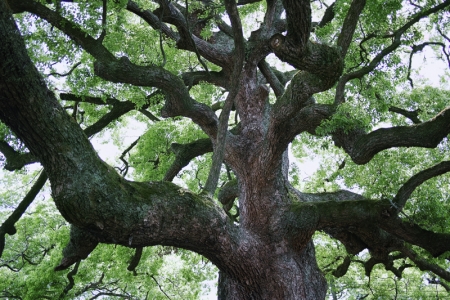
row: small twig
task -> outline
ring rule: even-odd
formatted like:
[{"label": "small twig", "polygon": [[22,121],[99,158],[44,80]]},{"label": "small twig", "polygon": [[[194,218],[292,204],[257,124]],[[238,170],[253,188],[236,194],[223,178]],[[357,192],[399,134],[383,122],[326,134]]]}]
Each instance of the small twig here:
[{"label": "small twig", "polygon": [[185,12],[185,19],[188,32],[190,40],[193,46],[198,60],[208,74],[209,76],[209,70],[205,62],[203,61],[199,52],[196,44],[192,36],[191,27],[190,29],[188,17],[189,11],[188,0],[185,0]]},{"label": "small twig", "polygon": [[123,162],[125,166],[122,168],[118,168],[122,176],[125,177],[128,171],[129,167],[129,166],[128,162],[124,158],[127,153],[132,150],[132,149],[138,142],[140,138],[139,136],[131,145],[124,150],[119,158]]},{"label": "small twig", "polygon": [[169,299],[171,299],[164,291],[159,283],[154,276],[154,275],[149,276],[153,279],[158,286],[161,292]]},{"label": "small twig", "polygon": [[167,61],[166,54],[164,50],[163,44],[162,31],[162,20],[164,16],[164,9],[161,8],[161,13],[159,17],[159,27],[160,27],[158,31],[159,31],[159,44],[161,53],[163,57],[163,61],[161,67],[164,67]]},{"label": "small twig", "polygon": [[450,286],[447,284],[443,282],[439,279],[438,279],[435,277],[431,278],[433,279],[427,279],[428,283],[431,284],[441,285],[447,292],[450,292]]},{"label": "small twig", "polygon": [[423,7],[417,4],[413,3],[413,1],[411,0],[409,0],[409,3],[413,6],[417,8],[422,9]]},{"label": "small twig", "polygon": [[54,72],[50,73],[46,76],[57,76],[64,77],[69,75],[82,63],[80,62],[79,62],[72,66],[72,68],[66,73],[61,74],[57,72]]}]

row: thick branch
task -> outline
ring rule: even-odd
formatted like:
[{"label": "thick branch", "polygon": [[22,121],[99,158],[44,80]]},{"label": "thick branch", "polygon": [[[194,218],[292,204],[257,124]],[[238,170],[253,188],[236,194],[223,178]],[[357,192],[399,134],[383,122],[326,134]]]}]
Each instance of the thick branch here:
[{"label": "thick branch", "polygon": [[236,97],[240,88],[241,75],[241,71],[244,65],[245,47],[241,21],[236,5],[235,0],[225,0],[225,7],[231,22],[235,47],[233,54],[234,57],[231,80],[231,88],[227,97],[220,116],[217,137],[214,144],[214,150],[211,167],[205,186],[205,190],[209,195],[213,195],[217,186],[221,167],[225,153],[225,146],[228,133],[228,119]]},{"label": "thick branch", "polygon": [[135,272],[135,270],[139,263],[142,255],[143,249],[142,247],[137,247],[134,255],[132,259],[127,268],[128,271],[132,271]]},{"label": "thick branch", "polygon": [[234,201],[238,196],[239,194],[237,178],[233,180],[229,181],[222,187],[221,188],[218,195],[218,199],[222,204],[224,208],[225,211],[229,211],[232,207],[234,203]]},{"label": "thick branch", "polygon": [[165,35],[172,39],[176,41],[179,39],[179,35],[171,30],[166,24],[162,23],[160,19],[154,14],[149,10],[144,10],[140,8],[138,4],[133,1],[128,1],[126,9],[140,17],[148,24],[153,28],[157,30],[161,30]]},{"label": "thick branch", "polygon": [[337,2],[333,2],[330,6],[328,6],[319,24],[318,25],[319,28],[321,28],[325,26],[331,22],[334,19],[335,15],[334,9],[335,7],[335,3]]},{"label": "thick branch", "polygon": [[[135,109],[135,104],[130,101],[119,101],[115,99],[107,99],[106,103],[102,101],[102,99],[95,97],[81,97],[71,94],[67,94],[63,93],[59,95],[62,100],[86,102],[94,103],[98,105],[103,104],[112,104],[112,108],[109,112],[104,115],[96,122],[84,130],[85,134],[89,137],[99,132],[103,129],[110,123],[125,114]],[[142,109],[145,109],[149,105],[145,105]]]},{"label": "thick branch", "polygon": [[258,67],[270,85],[274,92],[277,97],[281,96],[283,94],[284,90],[284,86],[277,77],[272,70],[272,69],[268,63],[264,60],[258,64]]},{"label": "thick branch", "polygon": [[295,47],[299,49],[299,53],[303,52],[309,38],[311,30],[311,6],[309,0],[282,0],[282,2],[286,12],[287,28],[287,34],[286,36],[288,45]]},{"label": "thick branch", "polygon": [[177,41],[177,48],[183,49],[198,53],[204,58],[215,64],[227,69],[229,68],[232,60],[231,49],[216,46],[192,34],[191,33],[186,22],[186,18],[175,6],[172,2],[165,0],[159,1],[161,7],[154,13],[163,15],[162,21],[175,25],[178,29],[179,37]]},{"label": "thick branch", "polygon": [[400,114],[411,120],[414,124],[419,124],[423,122],[418,118],[419,111],[420,111],[419,109],[412,111],[405,110],[394,106],[391,106],[389,109],[390,112],[392,112]]},{"label": "thick branch", "polygon": [[439,266],[435,264],[429,262],[419,257],[415,252],[410,249],[403,247],[400,251],[406,256],[410,259],[418,266],[420,270],[425,271],[430,271],[449,282],[450,280],[450,272]]},{"label": "thick branch", "polygon": [[450,131],[450,107],[437,114],[437,116],[430,120],[417,125],[407,126],[401,126],[389,128],[384,128],[378,129],[368,134],[359,131],[351,132],[346,134],[339,130],[333,134],[333,139],[336,145],[343,148],[350,156],[355,163],[360,164],[364,164],[371,160],[377,153],[388,148],[399,147],[417,147],[434,148],[440,143],[442,139],[446,137]]},{"label": "thick branch", "polygon": [[[445,252],[450,250],[450,234],[438,233],[433,232],[423,229],[417,225],[403,220],[397,217],[396,209],[389,200],[374,200],[366,199],[357,194],[345,191],[341,191],[335,193],[311,194],[304,194],[296,192],[301,201],[292,203],[291,214],[299,214],[292,219],[301,224],[305,222],[303,214],[303,210],[310,210],[311,214],[309,218],[310,222],[315,222],[315,228],[318,230],[323,230],[327,231],[332,228],[331,234],[337,233],[338,235],[343,233],[332,231],[336,228],[352,228],[359,238],[363,238],[360,233],[365,231],[366,224],[374,224],[388,233],[408,243],[419,246],[431,253],[434,256],[438,256]],[[365,243],[371,244],[370,239],[365,238]],[[342,235],[345,238],[350,237]]]},{"label": "thick branch", "polygon": [[340,33],[337,42],[337,46],[340,48],[342,57],[345,57],[349,46],[352,41],[353,35],[359,20],[359,17],[363,10],[365,6],[367,0],[353,0],[348,12],[346,16]]},{"label": "thick branch", "polygon": [[112,82],[116,82],[129,83],[138,86],[151,86],[159,88],[165,93],[166,97],[165,105],[162,111],[163,117],[184,116],[190,118],[199,125],[209,135],[215,137],[217,130],[217,118],[212,110],[204,104],[198,103],[191,99],[188,91],[182,80],[178,77],[160,67],[148,67],[138,66],[130,62],[126,57],[122,57],[120,60],[106,63],[98,60],[95,64],[95,71],[97,75]]},{"label": "thick branch", "polygon": [[387,218],[379,220],[378,225],[379,227],[401,239],[411,244],[419,246],[431,253],[435,258],[447,251],[450,251],[450,234],[446,233],[437,233],[426,230],[408,221],[404,221],[396,216],[394,209]]},{"label": "thick branch", "polygon": [[70,238],[69,242],[66,246],[63,251],[63,257],[59,265],[53,269],[56,271],[64,270],[83,259],[85,259],[95,248],[98,244],[98,239],[87,231],[82,230],[77,227],[72,225],[70,233]]},{"label": "thick branch", "polygon": [[412,193],[417,187],[427,180],[432,178],[446,173],[450,171],[450,161],[444,161],[432,167],[422,171],[415,175],[410,178],[399,190],[393,201],[398,211],[401,211],[404,206]]},{"label": "thick branch", "polygon": [[281,34],[275,34],[270,41],[270,45],[275,55],[281,60],[290,64],[298,70],[302,70],[308,72],[308,77],[299,72],[297,76],[303,76],[304,84],[310,86],[310,89],[315,93],[327,90],[333,86],[341,74],[343,69],[343,61],[339,50],[324,44],[315,43],[307,41],[303,50],[296,45],[290,45],[289,40]]},{"label": "thick branch", "polygon": [[[27,54],[25,46],[9,10],[3,0],[0,4],[0,27],[5,29],[0,32],[0,56],[10,58],[5,60],[0,60],[0,118],[25,144],[42,163],[51,182],[53,198],[58,209],[66,220],[74,225],[71,241],[65,251],[63,260],[57,269],[63,269],[89,254],[98,242],[119,244],[134,248],[160,244],[185,248],[202,254],[224,270],[228,271],[235,256],[230,254],[231,249],[237,249],[238,228],[232,224],[221,208],[204,197],[198,196],[169,182],[137,183],[126,181],[100,159],[79,126],[60,106],[53,93],[49,92]],[[239,256],[255,255],[255,253],[240,250],[233,253]]]},{"label": "thick branch", "polygon": [[230,84],[229,79],[224,72],[208,71],[210,72],[200,71],[195,71],[191,72],[187,72],[182,74],[181,76],[186,86],[191,87],[198,84],[202,82],[207,82],[215,85],[221,87],[228,89]]},{"label": "thick branch", "polygon": [[171,149],[175,156],[175,160],[172,164],[169,169],[166,173],[163,180],[166,181],[172,181],[175,176],[180,172],[183,167],[187,166],[192,159],[196,157],[204,154],[213,151],[211,139],[201,139],[187,144],[177,144],[175,143],[171,145]]}]

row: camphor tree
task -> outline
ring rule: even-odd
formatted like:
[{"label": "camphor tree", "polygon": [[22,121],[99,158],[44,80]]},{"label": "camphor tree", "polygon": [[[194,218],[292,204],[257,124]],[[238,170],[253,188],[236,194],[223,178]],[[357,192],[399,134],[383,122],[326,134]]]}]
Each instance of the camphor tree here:
[{"label": "camphor tree", "polygon": [[[25,200],[1,226],[1,251],[5,247],[5,234],[15,234],[15,224],[48,176],[57,210],[71,226],[70,237],[56,271],[76,267],[100,244],[120,245],[136,250],[137,262],[143,247],[160,245],[186,249],[202,255],[219,268],[218,297],[222,299],[324,299],[328,290],[324,273],[339,277],[358,265],[368,276],[381,265],[398,279],[409,272],[449,290],[450,205],[447,173],[450,169],[447,135],[450,129],[450,112],[445,106],[450,94],[444,87],[429,86],[417,74],[417,60],[423,51],[449,65],[449,1],[389,1],[341,0],[334,2],[294,0],[192,1],[70,1],[0,0],[0,118],[3,123],[1,148],[5,168],[16,171],[33,162],[39,162],[45,170]],[[100,158],[88,139],[103,130],[120,127],[125,114],[146,124],[147,132],[135,144],[122,145],[124,166],[119,172]],[[316,174],[305,181],[298,181],[300,169],[290,167],[288,146],[299,159],[308,160],[315,153],[325,155]],[[327,258],[327,252],[321,250],[322,271],[318,266],[312,236],[319,231],[318,247],[328,244],[340,245],[339,257]],[[336,282],[330,279],[331,295],[337,299]],[[185,181],[184,188],[171,182],[176,177]],[[131,166],[135,182],[124,177]],[[284,62],[293,67],[294,72],[281,67]]]}]

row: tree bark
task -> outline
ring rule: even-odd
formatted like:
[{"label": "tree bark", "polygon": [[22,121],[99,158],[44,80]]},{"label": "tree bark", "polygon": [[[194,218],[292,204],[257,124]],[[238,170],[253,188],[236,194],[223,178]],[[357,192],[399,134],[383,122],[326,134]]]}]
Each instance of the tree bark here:
[{"label": "tree bark", "polygon": [[[272,184],[265,188],[267,182],[254,177],[243,180],[242,193],[243,207],[255,207],[255,201],[262,201],[262,209],[245,209],[240,227],[231,223],[224,212],[207,198],[195,195],[170,183],[138,183],[126,181],[100,159],[80,127],[59,105],[54,94],[49,91],[27,55],[24,43],[3,0],[0,10],[0,54],[8,59],[0,61],[0,118],[11,128],[43,165],[50,180],[54,200],[63,217],[73,225],[70,242],[64,252],[64,259],[56,269],[64,269],[84,258],[94,249],[98,242],[119,244],[133,248],[159,244],[181,247],[195,251],[207,257],[223,271],[221,289],[228,299],[319,299],[325,296],[326,284],[315,261],[314,248],[310,240],[312,232],[309,227],[301,242],[296,241],[295,234],[286,234],[293,227],[289,222],[281,226],[275,222],[278,215],[264,214],[263,210],[272,206],[270,198],[274,197],[284,209],[273,213],[287,213],[288,194],[283,190],[284,180],[279,181],[271,175]],[[257,216],[264,217],[258,222],[251,222]],[[259,198],[263,192],[267,192],[263,199]],[[256,228],[258,224],[263,228]]]}]

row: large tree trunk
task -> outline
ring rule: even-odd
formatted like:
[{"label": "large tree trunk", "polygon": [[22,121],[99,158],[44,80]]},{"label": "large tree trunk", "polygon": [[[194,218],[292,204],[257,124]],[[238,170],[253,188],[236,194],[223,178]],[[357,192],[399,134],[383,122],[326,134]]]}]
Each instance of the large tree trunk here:
[{"label": "large tree trunk", "polygon": [[261,251],[256,251],[260,254],[249,261],[254,267],[258,266],[257,274],[248,274],[248,270],[242,270],[237,279],[232,278],[222,271],[219,275],[218,298],[222,300],[229,299],[291,299],[295,300],[306,299],[316,300],[325,298],[327,287],[326,282],[316,263],[313,243],[309,242],[305,249],[297,253],[291,249],[283,249],[282,245],[276,245],[272,244],[265,247],[261,245]]},{"label": "large tree trunk", "polygon": [[219,280],[219,299],[324,299],[326,295],[327,284],[316,262],[314,247],[311,238],[314,232],[317,220],[317,215],[313,210],[303,209],[300,222],[298,214],[292,214],[292,204],[299,200],[292,191],[287,178],[288,165],[287,150],[277,158],[274,163],[269,164],[272,168],[268,167],[267,160],[262,158],[267,157],[265,147],[260,147],[261,154],[255,151],[255,155],[243,155],[235,157],[233,161],[228,163],[250,168],[236,168],[239,181],[239,197],[241,240],[246,242],[241,243],[238,252],[243,251],[246,260],[244,264],[237,256],[229,272],[221,272]]}]

